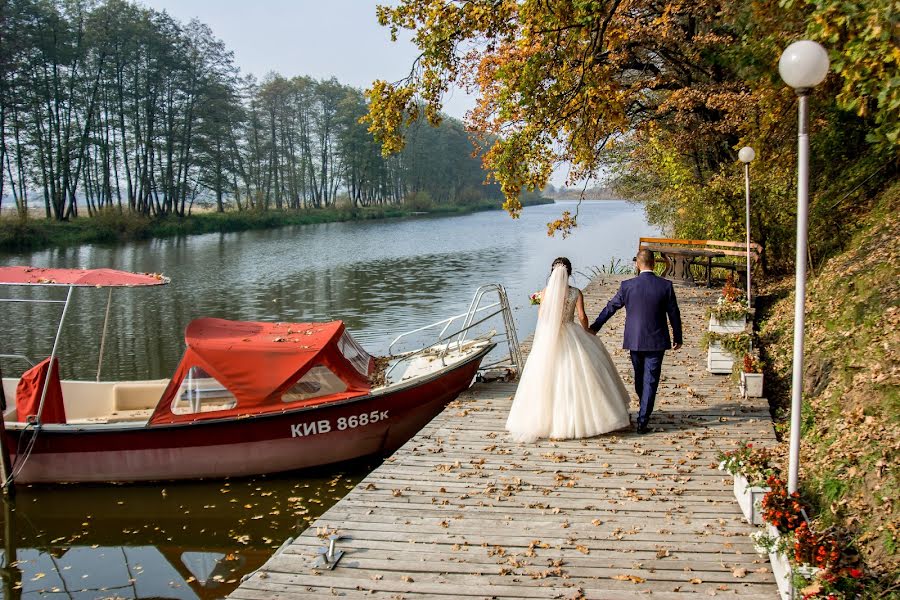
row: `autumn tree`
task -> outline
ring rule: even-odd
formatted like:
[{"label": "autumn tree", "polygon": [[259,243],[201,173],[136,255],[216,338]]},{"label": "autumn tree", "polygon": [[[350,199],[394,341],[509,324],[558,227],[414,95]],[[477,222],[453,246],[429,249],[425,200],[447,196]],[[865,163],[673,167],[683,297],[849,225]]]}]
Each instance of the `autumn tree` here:
[{"label": "autumn tree", "polygon": [[[542,188],[557,165],[571,166],[571,180],[580,180],[611,169],[632,192],[653,200],[650,217],[696,237],[733,236],[740,219],[741,196],[735,151],[745,143],[753,143],[761,159],[755,166],[774,212],[764,212],[761,235],[772,242],[772,257],[788,256],[781,244],[790,210],[790,176],[794,94],[778,80],[776,66],[781,50],[791,41],[807,35],[819,38],[842,58],[835,63],[840,77],[831,77],[815,98],[831,98],[840,89],[837,102],[826,100],[815,125],[820,130],[847,126],[846,109],[857,107],[858,118],[850,119],[852,131],[866,130],[888,143],[895,134],[898,113],[896,69],[898,58],[896,39],[890,36],[889,0],[879,0],[862,8],[821,0],[814,4],[760,0],[745,4],[715,0],[689,2],[640,0],[556,1],[521,0],[404,0],[396,5],[379,7],[378,17],[396,39],[401,30],[409,30],[421,53],[407,78],[397,82],[376,81],[368,92],[371,104],[367,123],[389,153],[403,147],[403,127],[423,114],[436,123],[443,97],[454,85],[477,91],[478,101],[469,123],[472,129],[496,136],[484,156],[484,163],[504,189],[507,210],[516,217],[521,188]],[[868,66],[862,81],[846,73],[850,61]],[[879,94],[861,101],[856,94],[873,91]],[[565,218],[556,224],[564,229],[574,224]],[[843,11],[851,13],[842,19],[830,18]]]}]

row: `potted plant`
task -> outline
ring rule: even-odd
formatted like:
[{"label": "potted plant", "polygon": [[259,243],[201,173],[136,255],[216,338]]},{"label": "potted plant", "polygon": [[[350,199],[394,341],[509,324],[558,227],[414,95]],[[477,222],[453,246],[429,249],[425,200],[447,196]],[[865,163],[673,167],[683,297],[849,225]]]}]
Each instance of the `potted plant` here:
[{"label": "potted plant", "polygon": [[735,285],[733,274],[729,273],[717,304],[708,310],[709,324],[709,330],[721,333],[730,333],[744,331],[750,312],[744,302],[742,290]]},{"label": "potted plant", "polygon": [[703,343],[708,352],[707,368],[710,373],[729,374],[733,372],[735,357],[743,356],[751,346],[752,338],[750,333],[745,331],[738,333],[723,333],[708,331],[703,337]]},{"label": "potted plant", "polygon": [[758,536],[760,541],[754,540],[758,546],[764,546],[763,542],[767,542],[767,550],[772,568],[782,599],[790,599],[794,597],[794,587],[793,574],[789,557],[792,534],[805,521],[804,514],[806,508],[797,492],[789,493],[785,482],[772,474],[767,480],[770,491],[764,495],[761,503],[762,515],[767,527],[766,537]]},{"label": "potted plant", "polygon": [[771,464],[772,456],[769,450],[754,448],[752,443],[740,443],[738,448],[725,452],[720,452],[718,456],[720,470],[729,472],[734,477],[733,491],[747,522],[754,525],[764,525],[761,510],[761,503],[763,496],[771,489],[764,484],[774,472],[774,468]]},{"label": "potted plant", "polygon": [[853,565],[848,554],[841,550],[847,545],[839,543],[832,531],[817,532],[803,517],[793,530],[785,532],[780,528],[797,521],[783,518],[785,513],[778,509],[792,510],[797,508],[794,504],[796,494],[785,504],[786,493],[781,482],[778,490],[773,490],[778,499],[772,502],[773,513],[765,512],[767,517],[772,516],[780,526],[768,524],[768,529],[755,532],[751,535],[756,551],[761,554],[768,554],[782,599],[801,598],[805,600],[849,600],[858,598],[863,585],[864,572]]},{"label": "potted plant", "polygon": [[854,553],[844,551],[851,545],[845,540],[839,540],[834,530],[816,531],[806,517],[807,509],[797,492],[789,494],[784,481],[771,475],[767,480],[770,490],[765,496],[762,503],[762,514],[768,528],[751,534],[756,551],[769,556],[782,599],[801,598],[805,600],[846,600],[857,599],[863,587],[864,572],[856,566]]},{"label": "potted plant", "polygon": [[736,285],[734,274],[730,271],[726,277],[725,283],[722,290],[722,297],[725,302],[739,302],[744,301],[743,290]]},{"label": "potted plant", "polygon": [[742,397],[763,398],[763,374],[761,361],[750,353],[745,353],[743,359],[740,374],[740,390]]},{"label": "potted plant", "polygon": [[818,532],[805,522],[794,531],[792,538],[791,557],[793,577],[792,581],[795,595],[805,600],[849,600],[858,598],[863,586],[863,571],[850,565],[847,554],[842,551],[842,546],[831,531]]},{"label": "potted plant", "polygon": [[744,331],[750,312],[742,302],[731,302],[727,301],[723,298],[719,298],[716,305],[708,309],[707,314],[709,318],[709,331],[721,333],[731,333]]}]

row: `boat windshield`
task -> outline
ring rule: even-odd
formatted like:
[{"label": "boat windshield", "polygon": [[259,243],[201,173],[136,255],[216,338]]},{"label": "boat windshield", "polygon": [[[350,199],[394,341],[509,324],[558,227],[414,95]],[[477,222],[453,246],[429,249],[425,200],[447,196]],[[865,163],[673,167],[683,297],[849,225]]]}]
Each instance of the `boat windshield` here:
[{"label": "boat windshield", "polygon": [[336,375],[326,366],[318,365],[313,367],[297,382],[282,395],[282,401],[287,403],[308,400],[327,395],[344,393],[347,389],[347,384]]},{"label": "boat windshield", "polygon": [[172,404],[172,412],[177,415],[201,413],[230,409],[237,405],[237,401],[233,394],[223,385],[200,367],[194,366],[189,369],[187,376],[183,379],[178,393]]},{"label": "boat windshield", "polygon": [[361,375],[368,376],[372,362],[372,356],[361,347],[346,329],[341,336],[338,343],[338,347],[342,354]]}]

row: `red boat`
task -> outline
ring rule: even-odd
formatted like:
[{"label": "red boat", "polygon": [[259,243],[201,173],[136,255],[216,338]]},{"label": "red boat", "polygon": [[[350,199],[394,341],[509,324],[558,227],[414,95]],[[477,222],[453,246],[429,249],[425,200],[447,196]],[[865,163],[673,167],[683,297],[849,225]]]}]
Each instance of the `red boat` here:
[{"label": "red boat", "polygon": [[[497,286],[499,302],[480,308],[482,289],[468,312],[424,328],[444,326],[435,344],[378,363],[351,336],[341,321],[322,323],[239,322],[201,317],[186,327],[186,350],[172,380],[113,382],[59,381],[55,344],[51,356],[16,379],[3,379],[5,397],[15,399],[4,412],[7,449],[11,456],[15,481],[27,483],[135,481],[254,475],[312,467],[396,450],[472,383],[485,356],[494,348],[493,333],[466,341],[466,330],[496,314],[512,325],[503,287]],[[74,287],[159,285],[168,281],[158,276],[109,271],[47,270],[0,267],[0,285],[68,285],[63,315]],[[447,336],[448,325],[463,316],[463,328]],[[478,312],[498,307],[493,313],[475,322]],[[514,349],[515,334],[507,329],[506,342]]]}]

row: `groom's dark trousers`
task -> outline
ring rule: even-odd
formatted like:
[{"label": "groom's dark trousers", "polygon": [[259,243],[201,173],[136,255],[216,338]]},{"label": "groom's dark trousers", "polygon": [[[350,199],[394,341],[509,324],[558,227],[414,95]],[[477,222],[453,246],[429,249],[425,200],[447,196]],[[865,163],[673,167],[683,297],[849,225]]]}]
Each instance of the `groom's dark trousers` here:
[{"label": "groom's dark trousers", "polygon": [[[590,327],[595,333],[619,310],[624,307],[626,312],[623,348],[630,350],[635,379],[635,389],[640,399],[640,411],[638,417],[638,427],[645,427],[653,410],[661,372],[664,352],[672,347],[672,338],[676,344],[682,344],[682,324],[672,281],[656,276],[653,272],[642,272],[639,276],[622,282],[618,291]],[[672,337],[670,338],[667,316],[672,328]]]},{"label": "groom's dark trousers", "polygon": [[638,417],[638,426],[646,426],[654,407],[656,395],[661,375],[664,351],[632,351],[630,352],[634,373],[634,387],[640,402],[640,409]]}]

